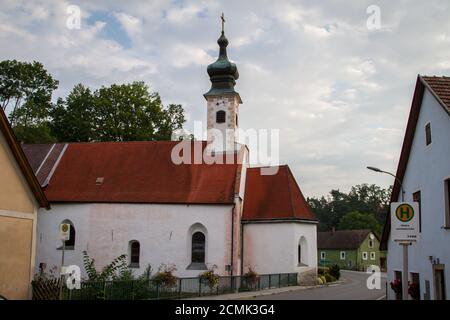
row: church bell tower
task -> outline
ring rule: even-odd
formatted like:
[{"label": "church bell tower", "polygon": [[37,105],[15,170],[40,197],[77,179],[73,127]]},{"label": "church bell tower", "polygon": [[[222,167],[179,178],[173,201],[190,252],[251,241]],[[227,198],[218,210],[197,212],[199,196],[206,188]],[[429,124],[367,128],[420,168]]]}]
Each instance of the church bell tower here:
[{"label": "church bell tower", "polygon": [[242,102],[239,93],[233,89],[239,76],[239,74],[235,63],[231,62],[228,58],[226,49],[229,43],[224,32],[224,24],[225,20],[222,13],[222,32],[217,42],[220,48],[218,59],[207,67],[207,71],[211,82],[211,89],[203,95],[207,101],[207,137],[208,143],[214,151],[219,152],[234,151],[238,140],[238,116],[239,106]]}]

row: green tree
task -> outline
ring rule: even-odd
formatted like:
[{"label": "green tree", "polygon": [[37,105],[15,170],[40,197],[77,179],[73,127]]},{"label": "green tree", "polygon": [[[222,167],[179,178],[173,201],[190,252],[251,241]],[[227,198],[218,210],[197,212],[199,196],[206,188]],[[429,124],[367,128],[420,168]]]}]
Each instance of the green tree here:
[{"label": "green tree", "polygon": [[64,100],[60,98],[54,106],[51,112],[52,121],[50,124],[53,134],[59,142],[86,142],[95,140],[95,126],[93,114],[94,112],[94,97],[90,89],[78,83]]},{"label": "green tree", "polygon": [[42,124],[48,120],[49,112],[51,105],[51,99],[53,91],[58,88],[58,81],[51,76],[41,63],[34,61],[31,63],[14,60],[5,60],[0,62],[0,103],[4,111],[12,105],[12,109],[9,117],[12,126],[21,125],[26,126]]},{"label": "green tree", "polygon": [[31,63],[14,60],[5,60],[0,62],[0,105],[5,112],[10,107],[9,120],[18,139],[23,142],[29,143],[46,142],[44,143],[54,142],[55,138],[51,134],[49,127],[49,113],[51,106],[51,99],[53,91],[58,88],[58,81],[54,79],[46,70],[41,63],[34,61]]},{"label": "green tree", "polygon": [[183,108],[179,105],[170,105],[166,108],[163,107],[159,94],[154,92],[149,92],[149,88],[142,82],[133,82],[133,83],[120,85],[114,84],[109,87],[103,87],[94,93],[94,112],[96,124],[95,135],[96,140],[103,141],[122,141],[145,140],[169,140],[173,130],[180,129],[185,121]]},{"label": "green tree", "polygon": [[343,216],[338,225],[338,230],[349,230],[366,229],[370,229],[379,235],[381,234],[381,226],[372,214],[357,212],[359,211],[350,212]]},{"label": "green tree", "polygon": [[389,199],[391,191],[391,187],[385,189],[375,185],[361,184],[352,187],[348,193],[341,192],[340,190],[331,190],[329,195],[318,198],[308,198],[308,201],[313,211],[320,222],[319,227],[319,231],[324,231],[329,230],[333,227],[337,227],[342,218],[348,213],[353,211],[366,212],[372,215],[380,225],[384,224],[389,206]]}]

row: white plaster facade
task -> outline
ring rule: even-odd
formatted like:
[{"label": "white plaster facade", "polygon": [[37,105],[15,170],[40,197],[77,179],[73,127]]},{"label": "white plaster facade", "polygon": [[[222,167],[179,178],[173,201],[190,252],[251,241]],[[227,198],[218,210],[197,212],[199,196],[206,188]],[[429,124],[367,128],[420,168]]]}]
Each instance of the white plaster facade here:
[{"label": "white plaster facade", "polygon": [[[427,287],[429,287],[429,299],[435,299],[435,281],[433,275],[433,268],[438,264],[444,268],[444,274],[446,285],[446,298],[450,299],[450,230],[444,228],[445,224],[446,204],[449,200],[446,195],[444,181],[450,178],[450,118],[431,92],[426,87],[424,95],[407,167],[403,180],[403,185],[405,192],[405,201],[413,201],[413,193],[421,191],[421,229],[420,238],[418,242],[409,247],[409,277],[411,282],[411,273],[420,273],[420,289],[421,299],[427,298]],[[394,280],[395,271],[402,271],[402,248],[389,237],[387,261],[388,265],[388,283]],[[425,142],[425,127],[427,123],[431,123],[431,131],[432,143],[427,146]],[[395,299],[395,294],[389,286],[387,290],[389,299]],[[401,194],[397,200],[401,202]]]},{"label": "white plaster facade", "polygon": [[[301,278],[303,273],[304,275],[313,273],[314,282],[316,277],[317,263],[317,240],[316,223],[306,222],[302,223],[296,222],[261,222],[247,223],[243,225],[244,235],[243,245],[244,263],[244,273],[250,267],[262,274],[277,273],[299,273]],[[299,263],[298,250],[298,245],[301,245],[301,263]]]},{"label": "white plaster facade", "polygon": [[226,275],[225,266],[230,264],[231,250],[231,221],[233,205],[193,205],[157,204],[110,204],[106,203],[72,204],[52,204],[51,211],[40,211],[37,230],[38,237],[37,246],[37,272],[40,263],[46,263],[47,270],[53,266],[59,267],[61,262],[61,250],[56,249],[61,246],[58,232],[60,223],[67,218],[72,222],[76,231],[76,240],[74,250],[66,250],[65,257],[65,265],[79,265],[83,271],[82,251],[86,250],[91,257],[95,259],[98,269],[109,263],[115,258],[122,254],[127,254],[129,249],[129,241],[136,240],[140,242],[140,267],[135,269],[135,275],[141,275],[149,263],[155,272],[160,264],[175,264],[177,268],[176,275],[182,277],[197,277],[201,270],[186,270],[190,263],[192,233],[199,229],[205,230],[206,241],[205,260],[207,265],[217,265],[219,274]]}]

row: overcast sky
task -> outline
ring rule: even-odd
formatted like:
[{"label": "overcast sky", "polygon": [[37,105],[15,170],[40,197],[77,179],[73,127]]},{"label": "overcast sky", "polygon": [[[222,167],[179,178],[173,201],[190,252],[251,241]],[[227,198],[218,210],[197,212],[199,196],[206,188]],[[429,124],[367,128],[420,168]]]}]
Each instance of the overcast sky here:
[{"label": "overcast sky", "polygon": [[[216,40],[220,34],[220,13],[224,11],[226,20],[225,31],[230,42],[228,56],[237,64],[240,75],[236,88],[242,98],[239,123],[242,129],[255,128],[280,129],[280,162],[291,167],[305,196],[320,196],[332,189],[347,191],[353,184],[376,183],[387,187],[393,179],[364,169],[368,164],[392,171],[396,169],[417,74],[434,75],[450,75],[450,0],[412,1],[323,1],[213,1],[59,1],[36,1],[0,0],[0,59],[37,60],[61,83],[54,97],[65,96],[74,85],[80,82],[95,89],[103,85],[143,80],[160,93],[164,103],[182,103],[188,116],[187,128],[191,129],[194,120],[206,121],[206,103],[202,95],[211,87],[205,68],[216,59],[218,52]],[[67,7],[78,4],[82,16],[80,29],[67,29]],[[370,5],[379,6],[381,15],[381,28],[369,30],[366,24],[371,15],[366,12]]]}]

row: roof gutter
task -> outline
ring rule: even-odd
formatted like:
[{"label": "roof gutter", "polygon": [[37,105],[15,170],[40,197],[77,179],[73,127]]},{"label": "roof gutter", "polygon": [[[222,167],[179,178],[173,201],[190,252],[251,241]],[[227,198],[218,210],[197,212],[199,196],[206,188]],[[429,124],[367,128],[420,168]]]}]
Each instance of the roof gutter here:
[{"label": "roof gutter", "polygon": [[319,224],[319,221],[315,220],[311,220],[295,218],[276,218],[274,219],[268,219],[248,220],[241,220],[242,225],[243,224],[248,224],[267,223],[296,223],[315,224]]},{"label": "roof gutter", "polygon": [[236,209],[236,205],[234,202],[231,213],[231,250],[230,269],[230,275],[233,276],[233,272],[234,254],[234,217]]}]

